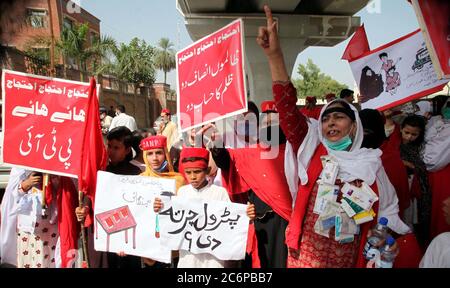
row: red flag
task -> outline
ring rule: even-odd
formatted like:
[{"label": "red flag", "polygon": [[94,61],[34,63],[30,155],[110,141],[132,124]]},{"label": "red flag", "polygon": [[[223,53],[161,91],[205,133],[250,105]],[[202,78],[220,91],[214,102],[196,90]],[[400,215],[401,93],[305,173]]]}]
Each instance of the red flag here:
[{"label": "red flag", "polygon": [[365,53],[370,51],[369,45],[367,37],[364,26],[364,24],[358,28],[349,42],[346,48],[342,57],[340,58],[345,60],[350,61],[364,54]]},{"label": "red flag", "polygon": [[[58,213],[58,228],[60,239],[61,264],[62,268],[71,268],[71,267],[76,256],[76,250],[78,247],[78,238],[80,227],[74,213],[78,200],[76,188],[71,178],[65,177],[60,177],[59,188],[57,193]],[[47,186],[52,186],[51,183]]]},{"label": "red flag", "polygon": [[[99,116],[99,105],[96,90],[96,80],[92,77],[90,82],[89,95],[88,110],[86,114],[86,119],[82,144],[81,161],[81,168],[78,177],[78,189],[83,192],[85,196],[89,197],[92,203],[92,208],[94,207],[94,203],[97,175],[97,171],[105,169],[107,164],[107,155],[101,131],[101,124]],[[85,222],[85,227],[89,226],[93,223],[93,219],[88,215]]]}]

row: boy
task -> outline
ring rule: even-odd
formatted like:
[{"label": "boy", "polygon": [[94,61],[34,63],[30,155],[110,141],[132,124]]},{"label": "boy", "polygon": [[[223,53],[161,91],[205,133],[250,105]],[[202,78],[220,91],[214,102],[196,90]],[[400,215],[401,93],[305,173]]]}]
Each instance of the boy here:
[{"label": "boy", "polygon": [[[209,183],[207,179],[209,172],[208,164],[209,160],[209,151],[203,148],[184,148],[181,153],[181,162],[189,184],[182,187],[178,190],[178,196],[181,197],[203,199],[231,202],[226,189]],[[180,250],[180,255],[178,264],[178,268],[225,268],[225,261],[220,260],[210,254],[193,254],[190,252],[184,250]],[[251,221],[256,217],[254,205],[250,204],[247,208],[247,214]],[[154,207],[154,212],[159,212],[163,207],[161,200],[159,198],[155,198]]]}]

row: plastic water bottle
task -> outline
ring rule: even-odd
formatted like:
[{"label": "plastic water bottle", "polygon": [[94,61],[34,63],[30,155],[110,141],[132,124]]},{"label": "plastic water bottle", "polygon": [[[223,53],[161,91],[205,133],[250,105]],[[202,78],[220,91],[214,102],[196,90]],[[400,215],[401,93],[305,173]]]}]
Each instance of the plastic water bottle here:
[{"label": "plastic water bottle", "polygon": [[375,255],[374,251],[378,250],[377,244],[381,241],[385,239],[387,235],[387,227],[388,219],[384,217],[381,217],[378,223],[374,229],[372,229],[372,234],[368,239],[364,247],[363,254],[366,260],[372,260]]},{"label": "plastic water bottle", "polygon": [[398,250],[394,251],[393,252],[392,247],[395,243],[395,239],[392,236],[388,236],[386,240],[386,244],[381,251],[380,257],[375,263],[375,267],[378,268],[392,268],[393,266],[394,261],[398,253]]}]

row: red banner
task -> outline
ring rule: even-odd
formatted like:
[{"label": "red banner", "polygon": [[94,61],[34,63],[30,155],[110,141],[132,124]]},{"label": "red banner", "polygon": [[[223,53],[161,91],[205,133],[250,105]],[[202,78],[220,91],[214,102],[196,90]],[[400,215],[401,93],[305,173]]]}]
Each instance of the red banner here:
[{"label": "red banner", "polygon": [[177,74],[179,127],[184,131],[214,121],[245,112],[247,108],[245,77],[243,61],[244,56],[242,20],[238,19],[216,32],[205,37],[177,53]]},{"label": "red banner", "polygon": [[444,78],[450,79],[450,21],[449,23],[450,15],[450,2],[447,0],[413,0],[412,3],[418,19],[421,29],[424,33],[424,37],[434,66],[439,79]]},{"label": "red banner", "polygon": [[4,162],[8,164],[48,173],[73,177],[77,177],[80,167],[80,158],[83,130],[88,103],[89,83],[83,83],[4,70],[2,75],[3,119],[4,138],[3,143],[3,154]]}]

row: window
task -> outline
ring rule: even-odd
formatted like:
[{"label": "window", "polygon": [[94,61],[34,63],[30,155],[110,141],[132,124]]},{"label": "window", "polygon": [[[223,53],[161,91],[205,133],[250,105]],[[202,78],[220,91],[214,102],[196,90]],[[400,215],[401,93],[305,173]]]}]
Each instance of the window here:
[{"label": "window", "polygon": [[32,9],[28,9],[28,22],[31,27],[36,28],[42,28],[47,27],[47,12],[46,10]]},{"label": "window", "polygon": [[64,17],[63,23],[63,27],[68,29],[72,29],[72,28],[74,24],[72,20],[66,17]]},{"label": "window", "polygon": [[90,44],[93,45],[93,43],[99,39],[99,35],[98,34],[94,32],[90,32]]}]

